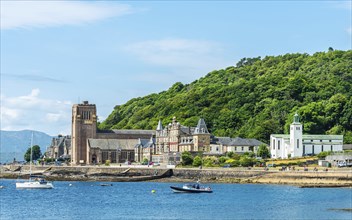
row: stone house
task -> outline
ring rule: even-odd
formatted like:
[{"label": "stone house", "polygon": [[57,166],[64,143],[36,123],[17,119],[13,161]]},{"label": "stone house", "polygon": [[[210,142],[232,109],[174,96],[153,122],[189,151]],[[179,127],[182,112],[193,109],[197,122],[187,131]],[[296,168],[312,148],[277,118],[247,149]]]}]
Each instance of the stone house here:
[{"label": "stone house", "polygon": [[46,153],[46,157],[51,158],[57,159],[62,158],[64,159],[69,157],[70,154],[71,156],[71,136],[69,135],[65,136],[61,135],[56,136],[58,137],[53,137],[50,146],[47,148]]},{"label": "stone house", "polygon": [[255,139],[247,139],[238,137],[234,138],[226,137],[217,137],[213,136],[212,138],[211,136],[210,150],[209,154],[213,154],[215,155],[220,154],[224,154],[227,152],[234,152],[238,154],[243,154],[247,152],[252,152],[256,154],[260,145],[265,144],[266,146],[266,144],[262,142]]}]

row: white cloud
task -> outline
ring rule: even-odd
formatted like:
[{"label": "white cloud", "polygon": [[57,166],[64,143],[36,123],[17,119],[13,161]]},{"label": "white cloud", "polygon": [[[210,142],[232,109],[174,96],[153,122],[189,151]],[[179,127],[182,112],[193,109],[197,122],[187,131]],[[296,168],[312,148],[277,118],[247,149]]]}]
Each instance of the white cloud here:
[{"label": "white cloud", "polygon": [[141,59],[145,61],[153,64],[169,66],[191,66],[201,64],[205,60],[210,59],[212,54],[219,52],[219,46],[215,43],[207,41],[199,41],[183,39],[162,39],[164,40],[145,41],[132,44],[126,47],[128,51],[136,55]]},{"label": "white cloud", "polygon": [[332,4],[334,8],[348,10],[350,10],[351,12],[352,8],[352,2],[350,0],[344,1],[338,0],[334,0],[336,1],[332,1],[328,2],[328,3]]},{"label": "white cloud", "polygon": [[352,35],[352,27],[350,27],[346,29],[347,33],[350,35]]},{"label": "white cloud", "polygon": [[53,135],[62,134],[70,134],[71,112],[72,103],[69,101],[60,101],[40,98],[40,89],[32,89],[31,93],[27,95],[15,97],[6,97],[5,95],[1,95],[1,130],[19,130],[28,129],[40,131]]},{"label": "white cloud", "polygon": [[230,62],[224,59],[224,53],[221,45],[215,42],[200,40],[178,39],[163,39],[161,40],[155,40],[139,42],[126,46],[126,50],[130,53],[136,56],[145,62],[150,64],[162,66],[166,66],[174,68],[174,71],[187,77],[193,79],[202,75],[204,75],[209,71],[221,68],[230,64]]},{"label": "white cloud", "polygon": [[74,25],[91,22],[108,18],[125,15],[133,12],[129,5],[124,4],[97,2],[87,2],[65,1],[1,1],[1,29],[25,28],[32,27],[42,27],[66,25]]}]

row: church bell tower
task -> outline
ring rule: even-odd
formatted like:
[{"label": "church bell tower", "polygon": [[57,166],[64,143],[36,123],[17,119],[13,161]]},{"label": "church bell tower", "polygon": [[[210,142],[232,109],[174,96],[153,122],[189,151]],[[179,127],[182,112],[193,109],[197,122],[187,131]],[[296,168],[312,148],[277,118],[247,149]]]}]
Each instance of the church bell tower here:
[{"label": "church bell tower", "polygon": [[299,157],[303,156],[303,152],[302,135],[302,125],[299,121],[299,117],[297,113],[295,113],[293,122],[290,126],[290,146],[288,150],[287,154],[291,154],[291,157]]},{"label": "church bell tower", "polygon": [[96,106],[95,104],[89,104],[88,101],[85,101],[81,104],[74,104],[72,108],[72,141],[71,145],[72,149],[71,162],[72,165],[79,164],[85,164],[89,163],[89,159],[87,153],[87,138],[96,138],[97,125]]}]

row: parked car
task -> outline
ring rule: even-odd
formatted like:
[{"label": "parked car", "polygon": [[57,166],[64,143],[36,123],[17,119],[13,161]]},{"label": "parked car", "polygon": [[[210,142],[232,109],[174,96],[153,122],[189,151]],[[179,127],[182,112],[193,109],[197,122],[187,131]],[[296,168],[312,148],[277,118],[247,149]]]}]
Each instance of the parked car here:
[{"label": "parked car", "polygon": [[351,167],[352,166],[352,162],[340,161],[337,163],[338,168],[339,167]]}]

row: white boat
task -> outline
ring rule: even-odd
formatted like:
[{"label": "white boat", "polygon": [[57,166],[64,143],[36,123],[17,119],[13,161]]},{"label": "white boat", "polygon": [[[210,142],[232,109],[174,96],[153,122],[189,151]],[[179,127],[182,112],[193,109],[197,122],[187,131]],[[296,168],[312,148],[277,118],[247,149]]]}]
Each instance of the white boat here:
[{"label": "white boat", "polygon": [[16,182],[16,189],[50,189],[54,188],[52,182],[47,182],[43,176],[33,176],[31,175],[32,171],[31,167],[32,165],[32,157],[33,139],[33,134],[32,132],[31,142],[31,146],[30,165],[30,176],[28,180],[26,181],[20,182]]},{"label": "white boat", "polygon": [[38,176],[31,176],[29,179],[29,180],[22,182],[16,182],[16,188],[19,189],[50,189],[54,188],[54,187],[52,183],[53,182],[49,182],[44,179],[44,177]]}]

